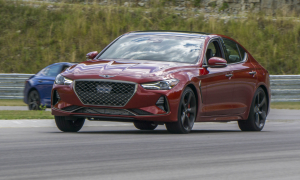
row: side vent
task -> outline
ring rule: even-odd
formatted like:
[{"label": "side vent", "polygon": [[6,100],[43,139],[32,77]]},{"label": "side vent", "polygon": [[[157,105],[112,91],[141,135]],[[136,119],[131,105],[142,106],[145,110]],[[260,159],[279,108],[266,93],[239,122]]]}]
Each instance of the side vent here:
[{"label": "side vent", "polygon": [[57,104],[60,100],[60,97],[57,91],[55,90],[53,93],[52,104],[53,106]]},{"label": "side vent", "polygon": [[165,96],[161,96],[156,103],[156,106],[163,110],[163,111],[168,112],[169,110],[167,99]]}]

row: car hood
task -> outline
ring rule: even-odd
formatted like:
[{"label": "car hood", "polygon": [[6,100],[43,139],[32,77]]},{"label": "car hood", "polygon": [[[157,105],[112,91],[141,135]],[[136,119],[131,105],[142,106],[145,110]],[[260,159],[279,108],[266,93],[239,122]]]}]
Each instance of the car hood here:
[{"label": "car hood", "polygon": [[90,61],[83,62],[73,67],[66,71],[66,73],[70,73],[75,76],[94,75],[104,76],[102,75],[111,76],[120,76],[139,77],[143,77],[164,76],[169,73],[176,72],[184,66],[189,64],[181,63],[167,62],[147,61],[143,61],[121,60],[94,60]]}]

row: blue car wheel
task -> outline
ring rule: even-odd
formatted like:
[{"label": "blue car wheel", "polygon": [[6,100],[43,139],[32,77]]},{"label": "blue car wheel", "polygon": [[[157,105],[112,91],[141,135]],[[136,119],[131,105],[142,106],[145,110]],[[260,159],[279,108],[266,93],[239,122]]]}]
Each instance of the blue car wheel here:
[{"label": "blue car wheel", "polygon": [[29,110],[39,110],[40,108],[40,97],[37,91],[36,90],[32,90],[29,94],[28,99],[28,106]]}]

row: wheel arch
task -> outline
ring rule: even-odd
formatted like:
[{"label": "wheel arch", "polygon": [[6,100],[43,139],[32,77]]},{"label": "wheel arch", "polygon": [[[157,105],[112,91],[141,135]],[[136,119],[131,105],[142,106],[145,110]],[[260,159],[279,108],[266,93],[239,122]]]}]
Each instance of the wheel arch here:
[{"label": "wheel arch", "polygon": [[190,83],[191,84],[186,85],[188,86],[185,86],[191,88],[194,93],[194,94],[196,98],[196,102],[197,108],[195,109],[197,109],[196,113],[196,117],[198,114],[198,110],[200,105],[199,102],[199,96],[196,88],[195,85]]},{"label": "wheel arch", "polygon": [[40,97],[40,92],[38,91],[39,90],[34,87],[31,87],[28,92],[27,94],[27,98],[31,92],[35,90],[35,91],[39,92],[38,93]]}]

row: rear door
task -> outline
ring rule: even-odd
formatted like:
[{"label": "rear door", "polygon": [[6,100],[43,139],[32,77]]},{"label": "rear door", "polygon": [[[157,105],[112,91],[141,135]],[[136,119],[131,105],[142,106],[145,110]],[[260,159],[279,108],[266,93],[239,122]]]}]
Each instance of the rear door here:
[{"label": "rear door", "polygon": [[247,109],[247,107],[251,104],[253,93],[254,95],[256,84],[257,78],[255,68],[248,59],[248,55],[245,50],[245,49],[235,42],[229,39],[223,38],[226,53],[226,57],[228,64],[231,68],[233,74],[232,81],[234,84],[232,110],[233,114],[243,114]]}]

